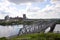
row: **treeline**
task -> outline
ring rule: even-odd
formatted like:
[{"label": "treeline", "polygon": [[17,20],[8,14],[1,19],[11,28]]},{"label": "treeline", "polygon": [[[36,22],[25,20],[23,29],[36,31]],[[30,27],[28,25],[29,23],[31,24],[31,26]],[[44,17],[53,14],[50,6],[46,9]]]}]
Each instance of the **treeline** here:
[{"label": "treeline", "polygon": [[0,25],[5,25],[3,26],[8,25],[15,25],[24,24],[29,25],[33,23],[33,21],[7,21],[9,22],[3,21],[5,22],[0,22]]},{"label": "treeline", "polygon": [[22,24],[22,21],[7,21],[9,22],[3,21],[5,22],[0,22],[0,25],[15,25]]}]

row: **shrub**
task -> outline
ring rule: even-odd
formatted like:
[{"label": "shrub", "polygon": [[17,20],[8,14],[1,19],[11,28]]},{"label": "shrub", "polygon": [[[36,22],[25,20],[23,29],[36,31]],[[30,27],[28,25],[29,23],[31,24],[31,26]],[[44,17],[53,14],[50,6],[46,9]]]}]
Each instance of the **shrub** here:
[{"label": "shrub", "polygon": [[7,38],[6,37],[2,37],[1,39],[0,37],[0,40],[7,40]]}]

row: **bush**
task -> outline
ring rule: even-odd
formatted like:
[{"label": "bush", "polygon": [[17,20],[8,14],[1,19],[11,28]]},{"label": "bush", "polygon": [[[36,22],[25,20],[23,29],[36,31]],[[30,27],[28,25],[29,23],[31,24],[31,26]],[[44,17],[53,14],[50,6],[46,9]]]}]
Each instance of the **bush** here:
[{"label": "bush", "polygon": [[2,37],[1,39],[0,37],[0,40],[7,40],[6,37]]}]

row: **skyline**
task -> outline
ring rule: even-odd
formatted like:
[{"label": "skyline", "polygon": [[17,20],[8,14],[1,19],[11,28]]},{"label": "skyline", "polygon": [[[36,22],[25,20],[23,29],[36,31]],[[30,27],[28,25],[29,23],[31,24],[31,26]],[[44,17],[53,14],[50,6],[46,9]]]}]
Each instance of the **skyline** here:
[{"label": "skyline", "polygon": [[7,15],[9,15],[11,17],[16,17],[17,16],[22,17],[23,14],[26,14],[28,18],[38,18],[36,19],[41,18],[60,18],[60,10],[59,12],[60,6],[60,2],[59,4],[60,0],[0,0],[0,19],[2,19]]}]

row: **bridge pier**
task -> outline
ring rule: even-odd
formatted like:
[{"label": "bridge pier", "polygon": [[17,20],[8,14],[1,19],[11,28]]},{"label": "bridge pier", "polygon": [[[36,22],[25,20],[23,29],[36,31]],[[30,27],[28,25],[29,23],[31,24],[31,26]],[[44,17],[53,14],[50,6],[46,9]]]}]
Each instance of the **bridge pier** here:
[{"label": "bridge pier", "polygon": [[55,28],[56,24],[57,23],[53,23],[51,27],[50,26],[50,31],[48,32],[53,32]]}]

